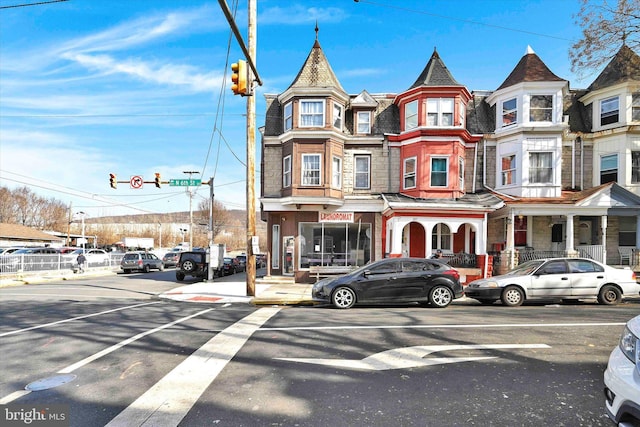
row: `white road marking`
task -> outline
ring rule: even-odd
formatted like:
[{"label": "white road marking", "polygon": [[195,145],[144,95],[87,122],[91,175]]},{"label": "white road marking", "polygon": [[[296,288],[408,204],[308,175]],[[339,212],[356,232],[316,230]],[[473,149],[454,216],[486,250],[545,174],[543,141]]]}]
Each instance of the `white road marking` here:
[{"label": "white road marking", "polygon": [[531,349],[552,348],[545,344],[488,344],[486,345],[435,345],[398,348],[377,353],[360,360],[354,359],[324,359],[302,358],[275,358],[279,360],[330,366],[349,369],[372,370],[376,371],[419,367],[491,359],[498,358],[494,356],[480,357],[446,357],[426,358],[424,357],[434,352],[472,349]]},{"label": "white road marking", "polygon": [[347,330],[370,329],[447,329],[484,328],[546,328],[569,327],[589,327],[612,326],[625,326],[626,322],[603,322],[599,323],[552,323],[548,324],[532,323],[496,324],[462,324],[464,325],[450,324],[422,325],[396,325],[348,326],[339,326],[295,327],[283,327],[261,328],[260,331],[278,331],[301,330]]},{"label": "white road marking", "polygon": [[0,337],[8,336],[32,330],[39,329],[55,325],[69,322],[101,315],[115,312],[132,308],[161,303],[160,301],[137,304],[104,311],[96,313],[85,315],[67,319],[49,323],[16,330],[4,333],[0,333]]},{"label": "white road marking", "polygon": [[219,333],[176,367],[106,425],[111,427],[118,426],[128,427],[133,426],[177,426],[206,389],[256,330],[280,310],[277,306],[272,308],[263,308],[247,316]]},{"label": "white road marking", "polygon": [[[213,310],[215,308],[210,308],[177,320],[145,332],[139,334],[135,336],[122,341],[119,343],[92,355],[57,372],[58,373],[70,373],[79,368],[135,341],[143,337],[167,328],[174,326],[174,325],[185,321]],[[10,394],[0,399],[0,404],[7,404],[22,396],[30,393],[30,390],[22,390]]]}]

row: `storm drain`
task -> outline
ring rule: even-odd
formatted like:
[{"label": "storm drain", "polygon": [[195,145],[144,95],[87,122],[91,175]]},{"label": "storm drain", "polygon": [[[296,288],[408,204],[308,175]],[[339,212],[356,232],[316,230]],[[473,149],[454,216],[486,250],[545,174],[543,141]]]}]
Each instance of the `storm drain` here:
[{"label": "storm drain", "polygon": [[26,390],[35,391],[39,391],[48,389],[56,387],[65,384],[74,380],[78,376],[71,374],[61,374],[50,377],[37,380],[28,384],[25,388]]}]

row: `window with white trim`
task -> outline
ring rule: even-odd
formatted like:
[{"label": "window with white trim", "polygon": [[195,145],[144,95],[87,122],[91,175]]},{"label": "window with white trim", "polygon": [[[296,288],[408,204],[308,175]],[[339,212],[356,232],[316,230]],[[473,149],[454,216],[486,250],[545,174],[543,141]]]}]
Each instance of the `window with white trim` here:
[{"label": "window with white trim", "polygon": [[619,120],[619,97],[612,97],[600,101],[600,126],[617,123]]},{"label": "window with white trim", "polygon": [[448,183],[448,158],[444,157],[431,157],[431,187],[447,187]]},{"label": "window with white trim", "polygon": [[501,181],[503,186],[508,185],[515,184],[516,176],[516,155],[510,155],[508,156],[503,156],[501,159],[501,175],[502,179]]},{"label": "window with white trim", "polygon": [[404,159],[404,169],[403,177],[404,189],[416,188],[416,164],[417,160],[418,159],[415,157]]},{"label": "window with white trim", "polygon": [[354,155],[354,189],[370,189],[370,155]]},{"label": "window with white trim", "polygon": [[529,154],[529,183],[553,183],[553,152],[536,152]]},{"label": "window with white trim", "polygon": [[618,155],[616,154],[601,156],[600,161],[600,184],[604,184],[610,182],[617,182],[618,178]]},{"label": "window with white trim", "polygon": [[321,185],[321,154],[302,154],[302,171],[301,182],[303,186],[316,186]]},{"label": "window with white trim", "polygon": [[461,191],[465,191],[464,171],[464,159],[463,157],[459,157],[459,164],[458,173],[459,187]]},{"label": "window with white trim", "polygon": [[640,92],[637,92],[632,94],[632,116],[631,120],[634,121],[640,121]]},{"label": "window with white trim", "polygon": [[405,130],[415,129],[418,125],[418,101],[416,100],[405,104]]},{"label": "window with white trim", "polygon": [[287,131],[292,129],[293,121],[293,115],[292,102],[290,102],[284,105],[284,131]]},{"label": "window with white trim", "polygon": [[291,155],[289,155],[283,158],[283,188],[286,188],[291,186]]},{"label": "window with white trim", "polygon": [[371,134],[371,112],[367,111],[358,111],[356,116],[357,124],[356,130],[358,134]]},{"label": "window with white trim", "polygon": [[427,122],[428,126],[453,126],[454,98],[431,98],[427,100]]},{"label": "window with white trim", "polygon": [[636,184],[640,183],[640,151],[632,151],[631,154],[632,155],[631,159],[632,163],[631,168],[631,183]]},{"label": "window with white trim", "polygon": [[511,99],[507,100],[502,103],[502,122],[501,126],[504,127],[516,124],[518,118],[517,101],[515,97]]},{"label": "window with white trim", "polygon": [[333,157],[332,162],[332,187],[338,189],[342,189],[342,159],[339,157]]},{"label": "window with white trim", "polygon": [[432,249],[437,250],[437,249],[444,250],[451,250],[451,233],[450,229],[447,224],[441,223],[437,223],[432,230]]},{"label": "window with white trim", "polygon": [[300,100],[300,127],[324,127],[324,100]]},{"label": "window with white trim", "polygon": [[343,107],[337,103],[333,103],[333,127],[338,128],[336,129],[342,130],[343,116]]},{"label": "window with white trim", "polygon": [[553,95],[532,95],[530,98],[530,105],[529,118],[530,122],[552,122],[553,104]]}]

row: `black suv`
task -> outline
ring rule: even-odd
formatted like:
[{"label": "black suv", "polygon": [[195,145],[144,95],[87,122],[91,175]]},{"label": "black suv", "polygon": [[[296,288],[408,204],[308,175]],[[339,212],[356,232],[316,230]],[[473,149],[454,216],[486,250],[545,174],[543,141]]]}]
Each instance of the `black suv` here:
[{"label": "black suv", "polygon": [[202,251],[190,251],[186,252],[181,252],[176,267],[176,279],[181,282],[187,276],[191,276],[195,278],[206,279],[208,278],[208,265],[206,261],[206,252]]}]

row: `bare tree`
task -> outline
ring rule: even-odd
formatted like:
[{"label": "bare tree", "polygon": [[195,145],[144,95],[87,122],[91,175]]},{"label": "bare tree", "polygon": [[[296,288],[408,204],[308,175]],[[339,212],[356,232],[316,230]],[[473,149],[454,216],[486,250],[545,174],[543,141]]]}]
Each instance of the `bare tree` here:
[{"label": "bare tree", "polygon": [[[213,240],[215,241],[216,237],[230,224],[231,217],[222,203],[214,200],[213,209]],[[209,209],[210,199],[201,200],[198,206],[198,211],[194,213],[199,223],[209,223]]]},{"label": "bare tree", "polygon": [[594,74],[613,58],[623,44],[637,52],[640,48],[640,0],[604,0],[600,1],[588,0],[581,0],[582,4],[579,12],[574,16],[576,24],[582,28],[582,37],[571,46],[569,53],[571,65],[571,71],[575,73],[581,78]]}]

